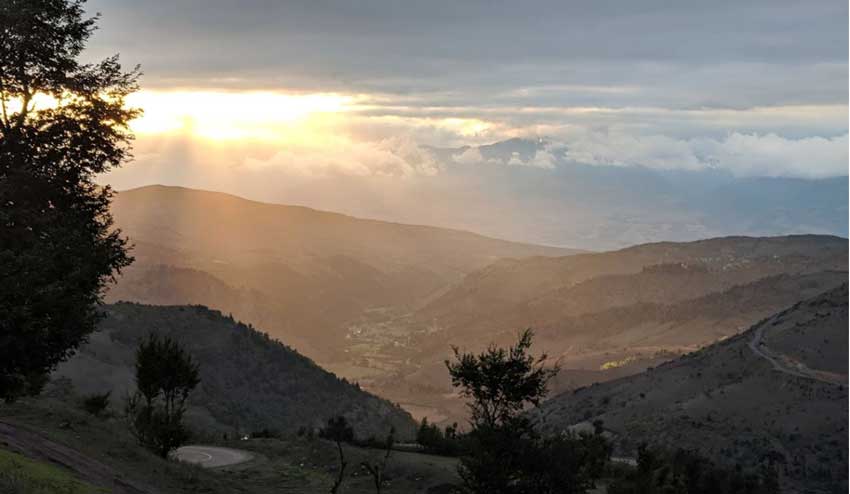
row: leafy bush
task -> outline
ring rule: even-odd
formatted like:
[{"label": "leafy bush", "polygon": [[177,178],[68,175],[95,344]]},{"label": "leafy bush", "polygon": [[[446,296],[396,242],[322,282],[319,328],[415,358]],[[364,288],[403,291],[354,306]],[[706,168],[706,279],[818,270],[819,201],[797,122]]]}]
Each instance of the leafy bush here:
[{"label": "leafy bush", "polygon": [[82,408],[88,413],[97,417],[103,416],[109,406],[110,401],[111,391],[106,391],[108,392],[100,394],[96,393],[82,397]]}]

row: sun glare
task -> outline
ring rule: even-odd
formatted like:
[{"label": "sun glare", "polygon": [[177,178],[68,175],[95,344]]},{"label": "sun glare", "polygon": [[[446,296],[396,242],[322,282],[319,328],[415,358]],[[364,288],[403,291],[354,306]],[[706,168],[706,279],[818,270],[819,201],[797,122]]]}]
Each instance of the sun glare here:
[{"label": "sun glare", "polygon": [[129,96],[127,104],[144,109],[144,115],[132,123],[132,130],[139,134],[177,134],[181,133],[212,140],[286,140],[286,134],[299,131],[309,121],[327,119],[331,116],[348,110],[354,98],[335,94],[318,94],[296,95],[271,92],[161,91],[142,91]]}]

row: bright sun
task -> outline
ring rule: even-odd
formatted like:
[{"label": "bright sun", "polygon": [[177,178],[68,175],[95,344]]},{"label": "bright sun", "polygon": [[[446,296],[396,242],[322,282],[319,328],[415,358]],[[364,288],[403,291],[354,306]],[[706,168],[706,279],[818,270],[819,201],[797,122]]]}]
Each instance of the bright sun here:
[{"label": "bright sun", "polygon": [[329,93],[298,95],[271,92],[176,91],[141,91],[130,96],[127,101],[128,105],[144,109],[144,115],[132,123],[132,130],[139,134],[186,134],[210,140],[266,140],[270,141],[289,140],[293,134],[305,131],[305,127],[319,120],[333,119],[333,115],[349,110],[355,98]]}]

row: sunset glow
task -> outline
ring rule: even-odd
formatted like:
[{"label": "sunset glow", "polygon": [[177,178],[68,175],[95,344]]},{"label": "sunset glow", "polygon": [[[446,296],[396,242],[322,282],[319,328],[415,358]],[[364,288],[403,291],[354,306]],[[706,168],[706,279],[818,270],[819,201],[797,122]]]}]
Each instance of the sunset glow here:
[{"label": "sunset glow", "polygon": [[303,126],[333,119],[333,115],[347,111],[355,98],[333,94],[302,94],[297,95],[272,92],[176,91],[142,91],[128,98],[128,104],[143,109],[144,115],[132,123],[133,130],[140,135],[173,134],[179,133],[212,140],[287,140],[287,134],[303,131]]}]

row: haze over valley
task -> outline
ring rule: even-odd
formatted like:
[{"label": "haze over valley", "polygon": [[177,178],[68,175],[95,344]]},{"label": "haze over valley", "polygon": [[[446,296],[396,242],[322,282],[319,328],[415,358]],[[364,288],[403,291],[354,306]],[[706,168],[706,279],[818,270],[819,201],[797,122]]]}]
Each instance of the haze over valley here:
[{"label": "haze over valley", "polygon": [[850,187],[848,124],[848,2],[837,0],[790,1],[534,0],[528,2],[340,0],[0,0],[0,494],[832,494],[848,492]]},{"label": "haze over valley", "polygon": [[[728,237],[685,243],[652,243],[600,254],[500,241],[465,232],[370,221],[308,209],[258,203],[218,193],[168,187],[148,187],[119,194],[113,206],[117,223],[135,243],[135,263],[107,294],[107,301],[130,301],[161,305],[204,304],[262,329],[345,378],[406,407],[418,419],[427,416],[432,422],[463,423],[466,413],[461,400],[453,394],[443,362],[451,354],[451,345],[478,350],[494,342],[508,344],[521,328],[533,328],[552,362],[559,361],[563,369],[553,383],[556,392],[628,375],[731,336],[796,301],[836,287],[847,279],[847,239],[832,236]],[[231,241],[205,234],[215,229]]]}]

